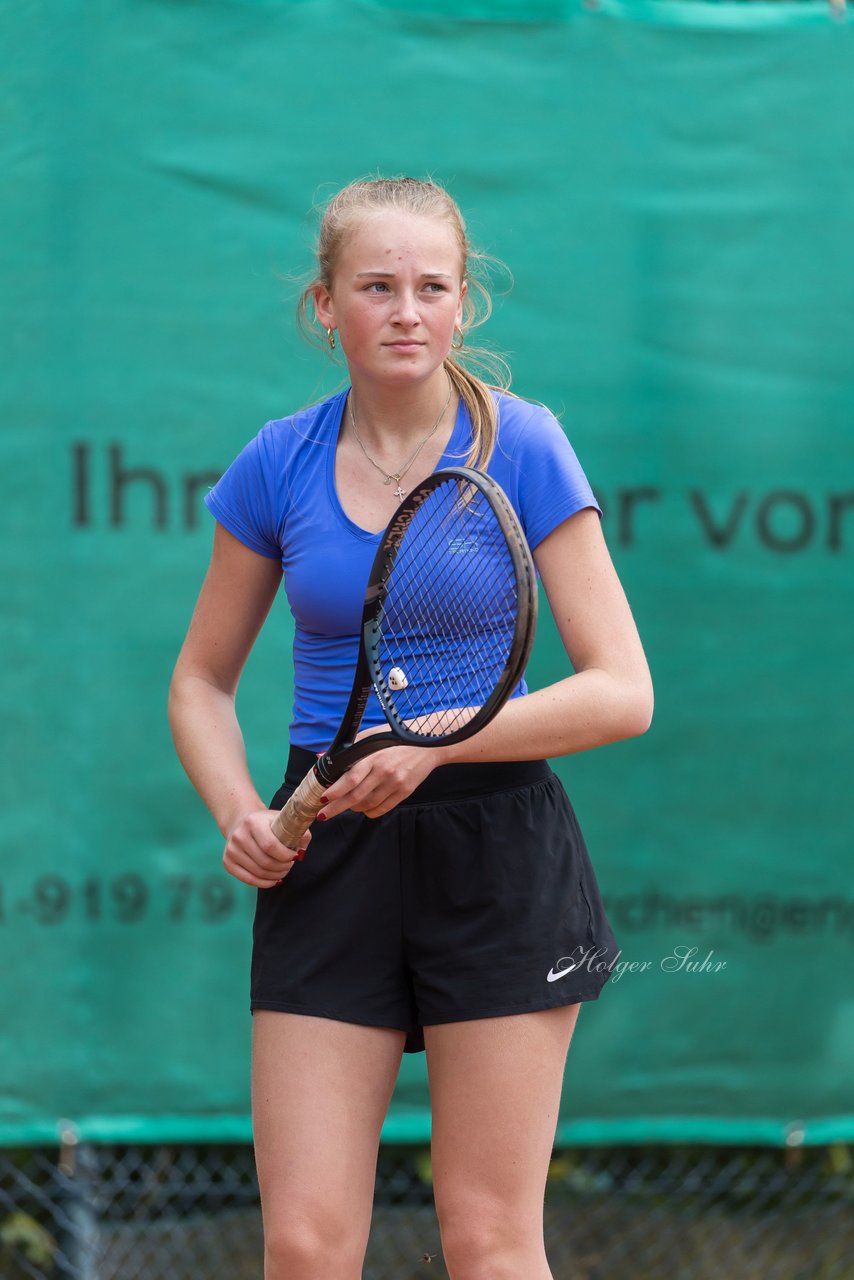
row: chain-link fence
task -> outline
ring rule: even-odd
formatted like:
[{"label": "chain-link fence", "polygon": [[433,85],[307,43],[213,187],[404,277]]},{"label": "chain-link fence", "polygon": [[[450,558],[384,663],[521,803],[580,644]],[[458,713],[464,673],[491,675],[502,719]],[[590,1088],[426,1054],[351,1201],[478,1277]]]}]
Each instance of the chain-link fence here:
[{"label": "chain-link fence", "polygon": [[[546,1240],[555,1280],[854,1280],[854,1158],[848,1145],[817,1148],[651,1147],[569,1148],[554,1152],[546,1198]],[[0,1152],[0,1278],[10,1280],[262,1280],[263,1238],[252,1147],[244,1145],[142,1147],[77,1145],[59,1149],[11,1149]],[[429,1150],[383,1146],[379,1159],[374,1220],[364,1273],[365,1280],[446,1279],[433,1205]]]}]

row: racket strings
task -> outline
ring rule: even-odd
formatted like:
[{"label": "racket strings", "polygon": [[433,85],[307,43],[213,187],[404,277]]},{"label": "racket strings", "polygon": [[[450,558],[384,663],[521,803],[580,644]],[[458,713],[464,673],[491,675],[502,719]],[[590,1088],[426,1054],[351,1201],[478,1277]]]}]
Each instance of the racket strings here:
[{"label": "racket strings", "polygon": [[501,526],[489,503],[461,499],[459,481],[453,479],[434,489],[410,522],[387,578],[377,655],[384,694],[396,717],[413,734],[430,737],[444,737],[469,722],[493,693],[507,667],[515,636],[517,604],[516,570]]},{"label": "racket strings", "polygon": [[[483,611],[484,600],[475,601],[475,587],[478,581],[476,571],[464,572],[468,567],[463,559],[457,582],[458,597],[455,603],[457,629],[468,634],[478,633],[483,634],[489,629],[490,623]],[[413,606],[424,631],[429,634],[435,626],[435,614],[429,611],[432,602],[431,589],[433,582],[430,569],[422,568],[417,561],[413,565],[409,584]],[[388,617],[399,604],[392,594],[391,605],[387,603],[385,612]],[[394,583],[396,595],[400,594],[400,581]],[[507,604],[512,606],[514,600],[507,600]],[[511,582],[515,589],[515,577]],[[497,591],[492,596],[497,600]]]}]

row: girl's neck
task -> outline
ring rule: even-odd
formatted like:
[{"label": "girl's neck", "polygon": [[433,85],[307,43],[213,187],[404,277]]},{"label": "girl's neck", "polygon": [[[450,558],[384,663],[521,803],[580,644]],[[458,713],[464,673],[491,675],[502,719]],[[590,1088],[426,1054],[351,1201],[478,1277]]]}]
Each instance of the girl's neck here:
[{"label": "girl's neck", "polygon": [[382,449],[388,448],[399,449],[411,443],[414,448],[437,423],[437,434],[443,432],[456,416],[457,398],[448,374],[440,369],[437,375],[424,384],[403,388],[388,388],[372,383],[365,384],[354,379],[345,410],[344,426],[350,434],[354,418],[358,434],[364,443]]}]

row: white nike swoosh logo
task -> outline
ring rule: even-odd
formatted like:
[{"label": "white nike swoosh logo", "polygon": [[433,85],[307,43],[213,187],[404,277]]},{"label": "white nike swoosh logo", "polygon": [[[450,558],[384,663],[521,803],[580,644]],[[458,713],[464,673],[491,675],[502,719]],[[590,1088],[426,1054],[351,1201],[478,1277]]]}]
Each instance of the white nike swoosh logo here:
[{"label": "white nike swoosh logo", "polygon": [[547,975],[547,981],[551,983],[561,978],[567,974],[574,971],[578,966],[574,961],[568,968],[557,970],[553,967]]}]

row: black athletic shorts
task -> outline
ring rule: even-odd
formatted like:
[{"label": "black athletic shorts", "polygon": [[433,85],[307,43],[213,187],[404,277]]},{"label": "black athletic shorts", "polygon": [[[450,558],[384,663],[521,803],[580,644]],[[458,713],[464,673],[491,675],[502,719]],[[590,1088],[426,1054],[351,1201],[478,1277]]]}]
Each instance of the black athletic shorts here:
[{"label": "black athletic shorts", "polygon": [[[349,811],[315,826],[308,852],[276,888],[258,889],[253,934],[250,1008],[287,1011],[406,1031],[405,1051],[424,1049],[423,1026],[547,1009],[598,997],[619,954],[575,813],[559,779],[545,761],[438,766],[406,800],[377,820]],[[301,748],[291,748],[285,780],[269,807],[280,808],[317,758]]]}]

